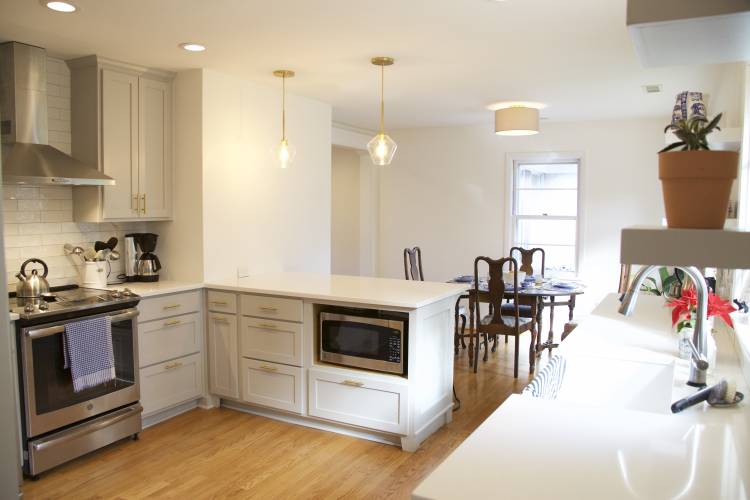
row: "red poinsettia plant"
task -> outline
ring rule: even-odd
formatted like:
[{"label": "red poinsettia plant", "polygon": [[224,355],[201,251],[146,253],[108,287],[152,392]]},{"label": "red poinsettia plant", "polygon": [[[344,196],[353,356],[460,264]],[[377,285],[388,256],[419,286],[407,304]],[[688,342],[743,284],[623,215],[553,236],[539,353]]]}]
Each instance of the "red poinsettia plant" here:
[{"label": "red poinsettia plant", "polygon": [[[687,286],[683,288],[680,298],[670,300],[666,305],[672,309],[672,324],[677,327],[677,332],[679,332],[684,328],[693,328],[695,323],[694,317],[697,306],[697,295],[694,286]],[[709,290],[708,299],[708,318],[717,316],[723,320],[728,326],[733,327],[733,323],[730,314],[736,310],[730,301],[721,298]]]}]

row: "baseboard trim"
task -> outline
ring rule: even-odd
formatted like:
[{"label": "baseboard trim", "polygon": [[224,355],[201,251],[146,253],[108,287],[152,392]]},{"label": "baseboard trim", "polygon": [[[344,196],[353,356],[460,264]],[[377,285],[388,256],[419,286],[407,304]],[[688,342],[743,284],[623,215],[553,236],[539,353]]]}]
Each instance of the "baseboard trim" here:
[{"label": "baseboard trim", "polygon": [[144,429],[156,424],[157,424],[198,407],[198,399],[181,403],[173,406],[148,415],[149,416],[142,417],[142,426]]}]

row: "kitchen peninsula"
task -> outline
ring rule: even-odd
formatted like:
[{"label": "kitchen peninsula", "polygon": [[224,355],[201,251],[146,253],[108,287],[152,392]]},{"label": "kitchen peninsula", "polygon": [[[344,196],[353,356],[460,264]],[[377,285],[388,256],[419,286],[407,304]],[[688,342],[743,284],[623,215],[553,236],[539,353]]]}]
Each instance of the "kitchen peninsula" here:
[{"label": "kitchen peninsula", "polygon": [[[466,288],[461,285],[363,277],[298,273],[279,273],[236,279],[206,282],[209,393],[214,404],[368,439],[400,445],[405,451],[415,451],[421,442],[452,418],[453,350],[453,312],[456,299]],[[341,319],[334,323],[330,349],[339,351],[336,363],[322,360],[321,315],[324,311]],[[351,335],[361,336],[358,353],[343,345],[349,341]],[[393,324],[404,325],[401,335],[382,340],[384,334],[391,335],[398,330]],[[401,363],[402,371],[367,366],[395,365]],[[352,323],[352,317],[363,318],[361,323]]]}]

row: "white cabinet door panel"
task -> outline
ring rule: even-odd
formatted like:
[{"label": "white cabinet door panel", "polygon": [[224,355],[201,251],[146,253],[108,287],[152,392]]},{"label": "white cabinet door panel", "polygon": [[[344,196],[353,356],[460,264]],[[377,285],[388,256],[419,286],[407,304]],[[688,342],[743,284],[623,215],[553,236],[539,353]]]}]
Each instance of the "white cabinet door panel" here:
[{"label": "white cabinet door panel", "polygon": [[201,350],[202,332],[201,316],[198,312],[185,315],[140,323],[138,327],[139,346],[139,363],[141,367],[147,366],[167,360],[195,353]]},{"label": "white cabinet door panel", "polygon": [[139,77],[140,107],[140,151],[138,171],[141,208],[141,217],[171,217],[172,195],[172,157],[171,118],[172,110],[171,83],[144,77]]},{"label": "white cabinet door panel", "polygon": [[241,317],[240,348],[241,355],[245,357],[297,366],[302,366],[302,324],[246,317]]},{"label": "white cabinet door panel", "polygon": [[192,355],[140,369],[140,390],[141,394],[140,401],[143,407],[144,417],[160,410],[200,397],[202,393],[202,358],[199,352]]},{"label": "white cabinet door panel", "polygon": [[298,413],[302,413],[302,369],[294,367],[243,358],[241,362],[242,372],[243,400],[277,409]]},{"label": "white cabinet door panel", "polygon": [[102,68],[101,122],[102,126],[101,149],[102,168],[105,174],[115,179],[116,185],[103,187],[103,219],[133,218],[138,216],[136,196],[138,192],[138,76]]},{"label": "white cabinet door panel", "polygon": [[239,357],[237,331],[237,316],[217,313],[208,313],[208,329],[209,388],[211,393],[216,395],[239,399],[239,382],[238,363]]}]

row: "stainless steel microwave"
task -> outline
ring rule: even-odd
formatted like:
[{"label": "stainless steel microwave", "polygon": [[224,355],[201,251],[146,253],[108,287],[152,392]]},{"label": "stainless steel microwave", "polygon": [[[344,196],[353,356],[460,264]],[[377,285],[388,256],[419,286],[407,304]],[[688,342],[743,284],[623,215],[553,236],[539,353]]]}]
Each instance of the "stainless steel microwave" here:
[{"label": "stainless steel microwave", "polygon": [[332,310],[320,312],[319,320],[320,346],[320,361],[351,367],[404,375],[407,371],[407,347],[408,315],[404,313],[392,313],[383,311]]}]

